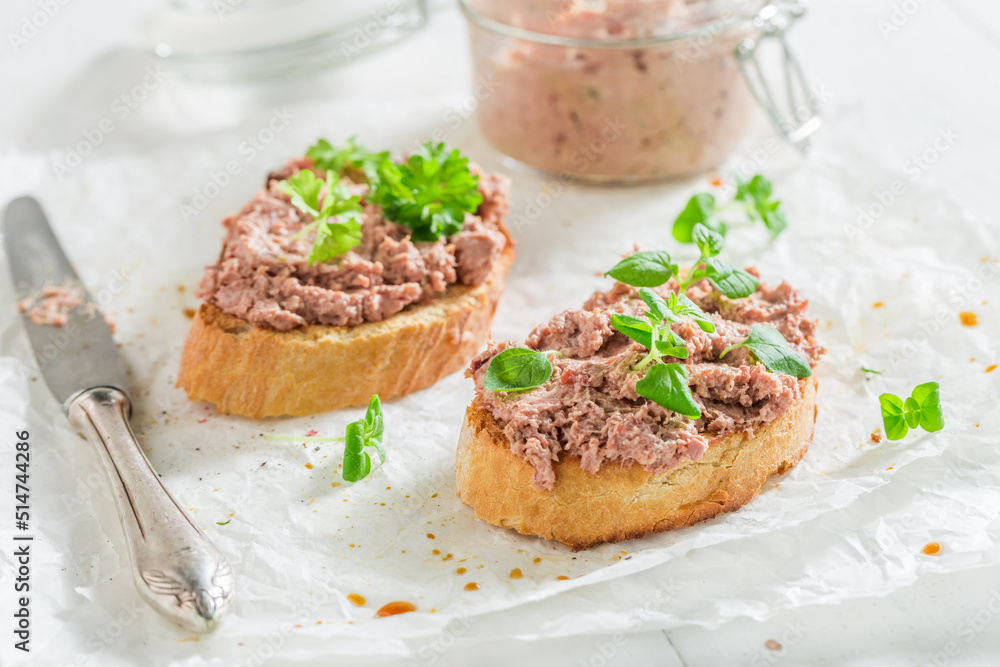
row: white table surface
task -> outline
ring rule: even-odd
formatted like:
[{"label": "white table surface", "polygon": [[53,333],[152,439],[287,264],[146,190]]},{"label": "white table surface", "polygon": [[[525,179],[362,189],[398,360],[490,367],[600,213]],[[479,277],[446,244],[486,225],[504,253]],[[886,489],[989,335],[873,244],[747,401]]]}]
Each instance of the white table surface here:
[{"label": "white table surface", "polygon": [[[1000,4],[976,0],[814,0],[809,18],[794,31],[792,39],[813,81],[834,91],[834,113],[852,112],[860,118],[885,162],[903,167],[909,157],[925,148],[941,128],[952,128],[960,138],[923,177],[922,182],[956,199],[978,218],[996,224],[995,201],[998,182],[995,155],[1000,143]],[[1000,665],[1000,620],[986,606],[1000,586],[1000,570],[980,569],[968,572],[927,576],[889,596],[779,613],[767,622],[733,621],[713,631],[692,627],[631,635],[615,644],[612,637],[593,636],[538,642],[507,641],[448,651],[437,664],[508,665],[684,665],[691,667],[723,665]],[[152,0],[117,3],[106,0],[69,0],[39,33],[15,53],[7,35],[39,8],[38,0],[6,0],[1,23],[5,37],[0,52],[0,151],[60,150],[108,112],[108,106],[144,66],[135,53],[141,19],[158,3]],[[428,28],[408,41],[312,79],[245,86],[205,88],[190,103],[216,107],[211,126],[158,127],[156,134],[145,131],[158,120],[155,100],[105,139],[101,151],[137,151],[169,140],[172,133],[187,135],[228,127],[280,104],[312,99],[361,98],[390,102],[401,95],[465,93],[470,79],[463,21],[450,3],[438,2]],[[878,23],[890,20],[895,6],[913,13],[897,30],[884,37]],[[945,649],[971,627],[975,629],[970,641],[960,640],[958,655],[946,656]],[[780,652],[767,649],[764,642],[774,639],[784,644]]]}]

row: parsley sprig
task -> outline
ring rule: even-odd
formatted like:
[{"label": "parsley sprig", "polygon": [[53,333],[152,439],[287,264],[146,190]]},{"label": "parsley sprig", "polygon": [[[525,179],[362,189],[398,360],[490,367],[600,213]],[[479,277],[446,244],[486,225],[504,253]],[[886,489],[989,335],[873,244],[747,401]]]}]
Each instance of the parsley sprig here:
[{"label": "parsley sprig", "polygon": [[898,396],[888,393],[880,395],[879,400],[885,433],[889,440],[902,440],[910,430],[919,427],[929,432],[935,432],[944,428],[943,412],[940,400],[939,383],[929,382],[917,386],[913,389],[910,396],[904,400]]},{"label": "parsley sprig", "polygon": [[776,238],[787,226],[787,218],[780,201],[773,198],[773,186],[770,180],[759,173],[746,180],[739,175],[735,176],[737,189],[733,201],[726,205],[720,205],[712,193],[699,193],[692,196],[674,222],[672,231],[674,238],[683,243],[694,242],[693,232],[696,225],[700,224],[724,237],[733,218],[727,224],[727,214],[736,213],[740,220],[751,223],[760,222],[766,227],[772,240]]},{"label": "parsley sprig", "polygon": [[474,213],[484,199],[478,189],[479,177],[470,171],[467,159],[456,148],[448,152],[443,143],[426,142],[421,150],[399,165],[386,158],[382,160],[377,169],[377,177],[369,199],[382,207],[387,219],[411,229],[415,241],[428,241],[455,234],[463,228],[465,213]]},{"label": "parsley sprig", "polygon": [[[346,185],[340,182],[338,174],[332,171],[327,172],[325,181],[319,178],[310,169],[303,169],[281,182],[279,188],[291,198],[291,203],[300,210],[312,216],[314,220],[300,231],[296,238],[301,238],[312,230],[316,231],[313,246],[307,259],[310,266],[318,262],[328,261],[346,252],[359,244],[362,236],[361,230],[362,226],[360,197],[351,195]],[[325,186],[325,193],[320,201]]]},{"label": "parsley sprig", "polygon": [[386,455],[383,444],[384,422],[379,395],[372,395],[364,417],[347,425],[344,437],[305,437],[278,435],[265,435],[264,440],[295,440],[303,442],[345,442],[342,474],[344,480],[355,483],[365,478],[370,474],[372,465],[371,456],[368,450],[373,449],[378,454],[380,463],[385,463]]},{"label": "parsley sprig", "polygon": [[340,176],[347,176],[356,182],[372,182],[376,179],[378,166],[390,156],[388,152],[373,153],[357,141],[355,136],[348,138],[342,147],[335,147],[328,140],[321,138],[306,151],[306,156],[312,159],[315,167],[326,172],[332,172]]}]

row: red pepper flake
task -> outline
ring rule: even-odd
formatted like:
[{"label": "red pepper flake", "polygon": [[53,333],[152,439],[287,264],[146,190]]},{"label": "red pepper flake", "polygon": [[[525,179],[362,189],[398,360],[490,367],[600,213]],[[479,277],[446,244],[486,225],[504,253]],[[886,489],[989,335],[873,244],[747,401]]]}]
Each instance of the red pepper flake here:
[{"label": "red pepper flake", "polygon": [[315,429],[310,429],[310,430],[306,432],[306,437],[313,437],[319,434],[318,433]]},{"label": "red pepper flake", "polygon": [[203,418],[196,421],[199,423],[205,423],[207,422],[207,418]]}]

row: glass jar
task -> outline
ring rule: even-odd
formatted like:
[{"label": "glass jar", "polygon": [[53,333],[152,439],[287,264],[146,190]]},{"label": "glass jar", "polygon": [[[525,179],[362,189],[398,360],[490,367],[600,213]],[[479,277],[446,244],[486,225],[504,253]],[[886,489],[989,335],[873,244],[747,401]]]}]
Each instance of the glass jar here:
[{"label": "glass jar", "polygon": [[478,101],[477,116],[484,135],[494,147],[515,160],[544,171],[595,182],[632,182],[668,178],[698,172],[721,164],[747,133],[759,100],[785,135],[801,143],[818,125],[815,107],[810,109],[808,127],[777,112],[767,80],[754,77],[762,71],[756,61],[756,45],[766,36],[778,36],[787,56],[785,81],[803,89],[806,84],[783,39],[784,30],[802,11],[801,3],[774,3],[767,0],[459,0],[469,23],[472,54],[479,89],[487,91]]}]

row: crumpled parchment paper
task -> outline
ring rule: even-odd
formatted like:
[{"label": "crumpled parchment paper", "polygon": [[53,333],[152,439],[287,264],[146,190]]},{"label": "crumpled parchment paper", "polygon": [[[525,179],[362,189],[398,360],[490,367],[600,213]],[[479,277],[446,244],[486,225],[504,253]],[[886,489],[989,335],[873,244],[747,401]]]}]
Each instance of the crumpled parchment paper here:
[{"label": "crumpled parchment paper", "polygon": [[[28,191],[38,195],[83,281],[113,321],[131,376],[135,429],[165,485],[234,564],[239,589],[232,616],[211,636],[193,637],[158,616],[137,599],[117,515],[92,446],[74,434],[38,375],[16,312],[5,258],[0,257],[0,433],[4,457],[0,506],[13,510],[13,431],[28,428],[32,441],[33,653],[29,656],[0,645],[4,664],[117,665],[134,664],[230,665],[323,663],[334,656],[394,656],[432,665],[449,645],[490,637],[536,637],[720,623],[738,616],[765,618],[779,609],[887,593],[926,572],[944,572],[993,563],[998,550],[985,530],[1000,508],[998,373],[985,372],[997,359],[1000,287],[997,238],[942,194],[864,154],[864,137],[846,119],[827,127],[809,161],[770,142],[763,127],[730,163],[735,170],[759,160],[787,207],[791,226],[773,245],[758,228],[731,231],[725,256],[736,264],[757,264],[765,281],[787,280],[808,296],[827,354],[817,370],[820,406],[815,438],[804,461],[740,511],[682,530],[579,552],[480,523],[455,497],[454,448],[472,384],[457,374],[420,393],[385,404],[388,462],[353,486],[339,478],[340,444],[264,441],[263,434],[340,434],[362,411],[350,408],[309,418],[259,421],[218,415],[209,404],[192,404],[173,384],[202,266],[215,260],[223,232],[217,222],[248,200],[270,170],[303,151],[318,135],[338,141],[356,132],[367,145],[405,152],[437,129],[488,169],[513,176],[510,222],[518,241],[518,258],[494,322],[495,337],[522,339],[532,327],[611,284],[599,275],[633,247],[670,249],[682,262],[694,256],[671,240],[669,223],[692,193],[707,188],[708,175],[683,183],[616,188],[573,186],[505,165],[468,120],[453,127],[447,113],[462,101],[442,99],[400,108],[342,103],[295,107],[292,120],[251,158],[240,143],[269,122],[177,141],[142,154],[95,155],[59,181],[43,154],[0,154],[0,201]],[[906,395],[916,383],[940,381],[946,412],[946,430],[875,444],[870,435],[881,426],[876,396],[884,390]],[[374,619],[376,609],[394,599],[413,602],[417,613]],[[0,569],[8,583],[16,565],[4,545]],[[942,543],[938,558],[920,553],[929,541]],[[963,326],[958,313],[975,312],[978,325]],[[227,162],[237,163],[241,173],[222,181]],[[12,611],[12,595],[2,595],[0,612]],[[368,600],[361,608],[347,601],[351,592]],[[13,528],[3,521],[0,530],[7,541]]]}]

